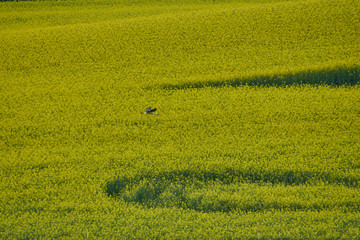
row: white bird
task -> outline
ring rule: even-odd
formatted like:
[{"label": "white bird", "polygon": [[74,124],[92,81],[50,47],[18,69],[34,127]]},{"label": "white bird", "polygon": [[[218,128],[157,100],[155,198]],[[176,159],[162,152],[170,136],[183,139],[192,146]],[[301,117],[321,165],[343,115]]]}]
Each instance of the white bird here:
[{"label": "white bird", "polygon": [[151,114],[160,115],[157,113],[156,111],[155,113],[156,109],[157,108],[151,109],[151,107],[148,107],[144,113],[141,114]]}]

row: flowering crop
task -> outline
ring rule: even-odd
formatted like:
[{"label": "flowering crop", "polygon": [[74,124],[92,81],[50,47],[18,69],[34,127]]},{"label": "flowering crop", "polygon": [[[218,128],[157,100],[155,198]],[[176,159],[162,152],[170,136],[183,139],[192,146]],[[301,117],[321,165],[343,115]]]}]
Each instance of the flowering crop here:
[{"label": "flowering crop", "polygon": [[[352,0],[283,0],[177,1],[173,0],[155,1],[89,1],[75,1],[0,2],[0,239],[51,239],[60,238],[79,239],[87,237],[101,239],[147,239],[152,238],[179,239],[356,239],[360,234],[359,206],[360,88],[359,2]],[[149,106],[157,108],[158,115],[141,114]]]}]

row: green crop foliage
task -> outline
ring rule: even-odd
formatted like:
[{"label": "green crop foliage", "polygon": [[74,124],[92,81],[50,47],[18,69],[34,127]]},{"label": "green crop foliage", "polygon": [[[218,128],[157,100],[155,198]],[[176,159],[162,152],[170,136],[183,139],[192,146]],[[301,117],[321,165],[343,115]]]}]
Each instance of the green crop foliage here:
[{"label": "green crop foliage", "polygon": [[[0,239],[7,239],[126,239],[359,239],[360,233],[360,41],[360,3],[354,0],[145,0],[134,1],[102,0],[56,1],[0,1]],[[157,108],[158,115],[141,115],[148,106]]]}]

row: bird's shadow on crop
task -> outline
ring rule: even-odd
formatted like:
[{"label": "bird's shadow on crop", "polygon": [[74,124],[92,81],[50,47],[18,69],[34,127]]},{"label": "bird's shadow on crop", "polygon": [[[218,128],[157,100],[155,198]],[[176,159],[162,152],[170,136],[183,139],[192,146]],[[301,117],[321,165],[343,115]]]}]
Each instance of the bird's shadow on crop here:
[{"label": "bird's shadow on crop", "polygon": [[192,82],[176,84],[164,84],[160,85],[160,88],[165,89],[183,89],[192,88],[215,87],[230,86],[234,87],[241,86],[273,86],[282,87],[294,85],[300,85],[304,84],[311,85],[326,85],[335,87],[340,86],[351,86],[360,84],[360,67],[348,67],[342,66],[329,69],[329,68],[318,70],[307,70],[288,73],[270,74],[258,75],[247,77],[241,77],[237,78],[216,80]]}]

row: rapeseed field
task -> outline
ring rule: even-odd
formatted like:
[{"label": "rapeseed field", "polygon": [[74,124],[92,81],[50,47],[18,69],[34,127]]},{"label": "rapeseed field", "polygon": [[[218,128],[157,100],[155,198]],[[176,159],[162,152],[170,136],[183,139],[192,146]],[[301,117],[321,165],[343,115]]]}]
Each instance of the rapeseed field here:
[{"label": "rapeseed field", "polygon": [[[359,239],[360,233],[360,31],[360,2],[353,0],[131,0],[59,1],[0,1],[0,239]],[[141,114],[149,107],[156,108],[157,115]]]}]

